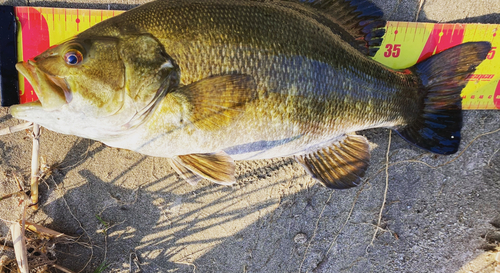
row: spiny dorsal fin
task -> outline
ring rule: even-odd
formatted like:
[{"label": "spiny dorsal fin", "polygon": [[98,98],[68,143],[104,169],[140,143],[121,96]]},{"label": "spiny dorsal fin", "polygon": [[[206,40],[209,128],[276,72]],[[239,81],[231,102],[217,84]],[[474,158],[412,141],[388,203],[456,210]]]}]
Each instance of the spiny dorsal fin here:
[{"label": "spiny dorsal fin", "polygon": [[[383,13],[379,8],[372,3],[366,0],[284,0],[291,3],[299,3],[304,6],[312,8],[315,12],[306,14],[332,30],[332,32],[340,36],[342,40],[347,42],[364,54],[368,56],[374,56],[380,47],[385,33],[385,26],[386,22],[383,18]],[[295,6],[294,10],[305,13]],[[290,9],[294,6],[287,5]]]},{"label": "spiny dorsal fin", "polygon": [[171,159],[175,162],[174,169],[179,168],[182,177],[187,177],[193,181],[197,182],[197,179],[193,177],[193,175],[186,171],[186,169],[196,175],[216,183],[224,185],[230,185],[235,183],[235,165],[234,161],[230,156],[223,152],[217,152],[219,153],[201,154],[196,154],[180,155]]},{"label": "spiny dorsal fin", "polygon": [[204,130],[216,130],[229,124],[244,111],[246,104],[256,98],[257,90],[255,82],[253,77],[248,75],[225,75],[210,77],[179,88],[178,92],[184,95],[187,99],[191,108],[188,119],[198,128]]},{"label": "spiny dorsal fin", "polygon": [[305,155],[295,156],[295,158],[306,170],[310,174],[316,179],[323,183],[326,187],[337,189],[343,189],[357,186],[361,181],[367,168],[370,157],[369,146],[367,139],[362,136],[351,134],[342,140],[331,145],[317,150]]}]

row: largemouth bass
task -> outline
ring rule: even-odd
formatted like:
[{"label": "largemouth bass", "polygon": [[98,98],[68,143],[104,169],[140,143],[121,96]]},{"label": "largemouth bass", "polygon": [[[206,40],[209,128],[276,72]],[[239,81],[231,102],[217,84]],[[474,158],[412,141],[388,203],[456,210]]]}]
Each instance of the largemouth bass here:
[{"label": "largemouth bass", "polygon": [[408,141],[423,149],[440,154],[450,154],[458,151],[462,121],[460,92],[466,83],[465,79],[485,58],[491,47],[488,42],[467,43],[442,52],[409,69],[393,70],[372,60],[382,41],[385,22],[379,9],[371,3],[363,0],[327,0],[263,2],[259,1],[223,0],[159,0],[138,7],[94,26],[70,40],[49,49],[32,60],[17,65],[17,69],[31,82],[40,101],[11,107],[13,117],[35,122],[53,131],[98,140],[110,146],[129,149],[146,155],[171,158],[172,167],[190,183],[196,183],[202,178],[223,184],[235,183],[234,160],[245,160],[292,156],[316,179],[331,188],[346,188],[356,186],[367,169],[370,156],[368,140],[355,131],[379,127],[392,128]]}]

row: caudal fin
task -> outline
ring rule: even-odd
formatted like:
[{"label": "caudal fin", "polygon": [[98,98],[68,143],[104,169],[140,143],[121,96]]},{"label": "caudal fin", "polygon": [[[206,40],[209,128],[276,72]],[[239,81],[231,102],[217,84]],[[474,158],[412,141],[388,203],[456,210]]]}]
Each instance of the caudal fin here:
[{"label": "caudal fin", "polygon": [[461,138],[462,117],[461,92],[467,83],[466,79],[486,57],[491,48],[491,44],[487,42],[471,42],[456,46],[433,56],[413,67],[415,73],[419,75],[421,84],[420,88],[423,98],[421,115],[412,123],[396,130],[403,138],[421,148],[437,154],[452,154],[457,152]]}]

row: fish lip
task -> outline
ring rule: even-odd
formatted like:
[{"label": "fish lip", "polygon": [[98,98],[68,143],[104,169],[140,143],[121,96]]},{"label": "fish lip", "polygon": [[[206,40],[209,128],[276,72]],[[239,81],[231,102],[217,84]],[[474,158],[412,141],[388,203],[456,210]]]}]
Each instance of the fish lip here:
[{"label": "fish lip", "polygon": [[29,60],[29,61],[17,63],[15,66],[19,73],[25,77],[32,86],[43,108],[47,110],[55,110],[63,105],[71,102],[73,97],[68,84],[64,78],[52,75],[37,67],[36,62]]},{"label": "fish lip", "polygon": [[36,70],[35,66],[31,65],[32,61],[28,60],[27,62],[20,62],[15,65],[15,66],[19,73],[27,79],[29,83],[33,86],[35,93],[39,94],[38,93],[36,89],[39,85],[39,78],[37,77]]}]

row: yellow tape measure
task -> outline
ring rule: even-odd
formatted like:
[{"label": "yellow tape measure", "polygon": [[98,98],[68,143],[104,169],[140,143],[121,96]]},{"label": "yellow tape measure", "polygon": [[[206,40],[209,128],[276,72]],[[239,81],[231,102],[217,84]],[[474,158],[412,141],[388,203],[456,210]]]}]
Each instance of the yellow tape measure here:
[{"label": "yellow tape measure", "polygon": [[388,22],[386,29],[386,33],[381,48],[377,53],[374,59],[392,68],[398,69],[405,68],[412,66],[418,62],[432,55],[462,43],[474,41],[487,41],[492,43],[492,49],[489,53],[486,60],[478,67],[475,73],[468,78],[469,82],[462,92],[462,105],[463,109],[473,110],[486,109],[500,109],[500,64],[500,56],[496,56],[496,51],[500,46],[500,40],[497,33],[500,29],[500,25],[484,24],[443,24],[423,23],[401,22]]},{"label": "yellow tape measure", "polygon": [[[392,68],[398,69],[410,67],[419,61],[453,46],[470,41],[488,41],[492,43],[492,48],[487,58],[468,79],[468,84],[462,93],[463,103],[463,109],[500,109],[500,72],[500,56],[495,56],[495,51],[500,45],[497,35],[500,25],[474,24],[443,24],[400,22],[388,22],[383,44],[374,59]],[[20,31],[18,35],[18,60],[23,61],[34,57],[49,47],[69,38],[104,20],[124,12],[125,11],[26,7],[15,7],[16,16],[20,26]],[[33,89],[21,75],[19,83],[21,103],[29,102],[37,99]]]}]

